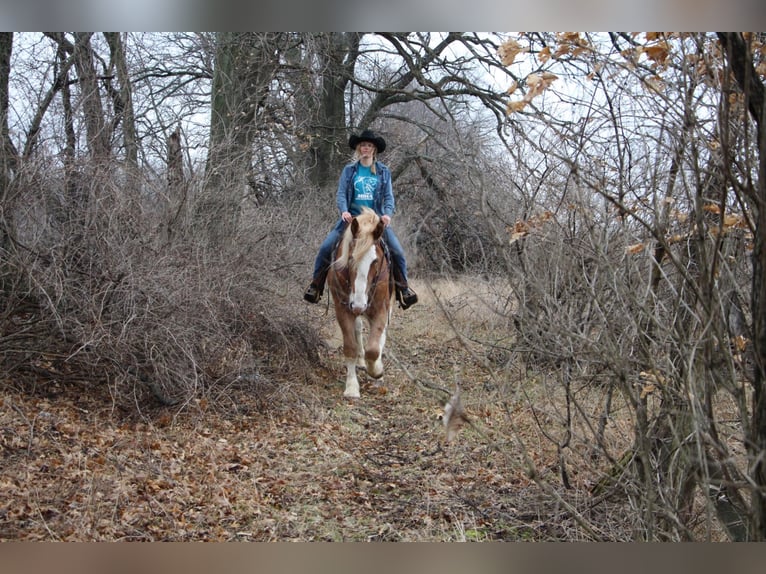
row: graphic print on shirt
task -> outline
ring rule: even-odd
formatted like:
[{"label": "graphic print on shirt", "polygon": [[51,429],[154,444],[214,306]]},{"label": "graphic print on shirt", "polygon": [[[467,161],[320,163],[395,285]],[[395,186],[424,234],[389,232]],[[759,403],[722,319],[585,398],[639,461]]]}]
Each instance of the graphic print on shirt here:
[{"label": "graphic print on shirt", "polygon": [[361,213],[362,207],[368,207],[373,210],[374,199],[374,195],[377,184],[377,176],[373,175],[370,168],[360,165],[353,182],[354,192],[352,203],[349,210],[352,215],[357,215]]}]

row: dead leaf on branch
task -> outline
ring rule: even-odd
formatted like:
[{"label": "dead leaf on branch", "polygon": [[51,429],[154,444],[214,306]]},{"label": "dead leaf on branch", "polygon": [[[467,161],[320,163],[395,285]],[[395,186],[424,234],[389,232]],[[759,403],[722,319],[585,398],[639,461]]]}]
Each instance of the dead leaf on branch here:
[{"label": "dead leaf on branch", "polygon": [[724,227],[728,229],[729,228],[737,228],[746,229],[748,225],[747,219],[743,215],[735,214],[726,214],[724,218]]},{"label": "dead leaf on branch", "polygon": [[641,371],[639,375],[642,385],[642,389],[640,395],[640,399],[643,400],[649,395],[661,390],[665,386],[667,386],[667,379],[661,374],[655,371]]},{"label": "dead leaf on branch", "polygon": [[651,61],[660,66],[664,66],[670,53],[670,48],[667,42],[661,41],[653,45],[648,45],[644,47],[644,52]]},{"label": "dead leaf on branch", "polygon": [[741,352],[745,351],[749,343],[749,339],[745,337],[740,335],[733,339],[733,344],[737,351]]},{"label": "dead leaf on branch", "polygon": [[498,53],[504,66],[510,66],[514,61],[517,55],[520,53],[528,52],[530,48],[522,47],[520,43],[513,39],[510,39],[502,44],[498,50]]},{"label": "dead leaf on branch", "polygon": [[530,91],[525,97],[530,100],[538,95],[551,86],[551,84],[559,77],[550,72],[544,72],[541,74],[533,73],[526,77],[526,82],[530,89]]},{"label": "dead leaf on branch", "polygon": [[527,106],[528,102],[524,100],[520,100],[518,101],[513,101],[508,103],[506,107],[507,113],[509,115],[516,112],[523,110]]},{"label": "dead leaf on branch", "polygon": [[708,203],[703,206],[703,210],[710,213],[715,214],[720,214],[721,210],[719,205],[715,204]]},{"label": "dead leaf on branch", "polygon": [[446,433],[445,443],[450,443],[454,438],[459,430],[464,424],[469,422],[460,398],[460,389],[459,384],[456,384],[456,391],[445,405],[444,410],[443,422]]},{"label": "dead leaf on branch", "polygon": [[553,218],[553,212],[547,210],[541,214],[533,216],[525,220],[520,220],[515,222],[512,228],[508,229],[510,235],[509,244],[512,244],[528,235],[532,231],[542,228],[544,224]]},{"label": "dead leaf on branch", "polygon": [[651,383],[649,383],[643,387],[641,392],[640,394],[640,398],[641,400],[645,399],[648,395],[652,394],[657,388],[655,384]]},{"label": "dead leaf on branch", "polygon": [[509,244],[512,244],[521,239],[527,236],[528,232],[526,231],[523,231],[519,232],[513,232],[510,237],[509,242]]},{"label": "dead leaf on branch", "polygon": [[661,93],[664,91],[665,85],[664,81],[658,76],[654,76],[646,79],[645,82],[647,87],[651,90],[657,93]]},{"label": "dead leaf on branch", "polygon": [[550,72],[544,72],[540,74],[534,73],[528,75],[525,82],[529,90],[521,100],[512,101],[507,103],[507,113],[511,114],[524,108],[536,97],[540,95],[551,86],[554,81],[559,77]]},{"label": "dead leaf on branch", "polygon": [[558,41],[563,44],[569,44],[573,46],[584,46],[587,42],[581,37],[580,32],[560,32],[556,34],[556,36]]},{"label": "dead leaf on branch", "polygon": [[553,56],[554,59],[558,59],[565,55],[568,55],[571,51],[572,47],[567,44],[560,44]]},{"label": "dead leaf on branch", "polygon": [[673,234],[666,239],[667,244],[669,245],[673,245],[680,242],[687,240],[690,236],[687,234]]}]

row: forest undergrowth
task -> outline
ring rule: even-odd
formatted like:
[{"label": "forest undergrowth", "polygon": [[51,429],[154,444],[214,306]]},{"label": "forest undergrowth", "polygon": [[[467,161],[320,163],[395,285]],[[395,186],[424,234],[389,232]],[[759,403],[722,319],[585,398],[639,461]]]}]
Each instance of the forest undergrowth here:
[{"label": "forest undergrowth", "polygon": [[[561,399],[542,373],[530,373],[512,352],[509,328],[495,308],[497,296],[473,281],[414,282],[422,302],[408,310],[394,309],[385,356],[386,373],[381,382],[362,378],[362,399],[352,402],[342,398],[344,373],[340,335],[330,306],[304,304],[306,324],[317,326],[325,342],[319,368],[286,376],[274,370],[211,398],[198,398],[180,408],[159,405],[130,410],[110,397],[109,385],[42,369],[31,393],[28,381],[3,380],[0,386],[0,540],[121,541],[471,541],[629,540],[631,536],[629,512],[607,497],[594,497],[589,492],[607,465],[594,463],[587,444],[573,439],[562,451]],[[459,384],[469,423],[448,443],[443,423],[444,405]],[[628,444],[630,420],[620,420],[620,406],[614,404],[609,434],[616,454]],[[597,418],[603,397],[602,391],[582,389],[580,399]]]}]

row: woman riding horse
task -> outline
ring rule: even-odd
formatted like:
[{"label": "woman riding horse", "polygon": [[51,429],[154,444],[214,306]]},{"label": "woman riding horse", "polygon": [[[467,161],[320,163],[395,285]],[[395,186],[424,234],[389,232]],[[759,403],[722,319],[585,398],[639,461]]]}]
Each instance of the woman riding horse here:
[{"label": "woman riding horse", "polygon": [[417,294],[408,286],[407,269],[403,248],[390,225],[395,206],[390,170],[385,164],[377,160],[377,155],[386,149],[386,143],[384,139],[370,130],[365,130],[359,135],[352,135],[349,140],[349,145],[354,151],[354,161],[343,168],[336,195],[336,201],[341,217],[322,243],[315,261],[312,281],[304,294],[304,300],[316,304],[321,297],[332,256],[332,252],[348,222],[355,216],[360,214],[363,207],[371,208],[379,215],[385,226],[383,237],[391,254],[398,301],[403,310],[418,302]]}]

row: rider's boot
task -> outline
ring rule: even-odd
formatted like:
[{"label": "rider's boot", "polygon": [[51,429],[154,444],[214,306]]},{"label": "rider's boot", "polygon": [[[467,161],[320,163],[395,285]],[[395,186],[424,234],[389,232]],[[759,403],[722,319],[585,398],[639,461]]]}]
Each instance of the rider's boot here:
[{"label": "rider's boot", "polygon": [[403,276],[400,270],[394,265],[394,269],[393,273],[394,277],[396,293],[396,298],[403,310],[407,309],[418,302],[418,296],[408,285],[407,281]]},{"label": "rider's boot", "polygon": [[307,302],[314,303],[318,303],[322,296],[327,274],[327,269],[313,278],[310,284],[305,291],[303,297]]}]

